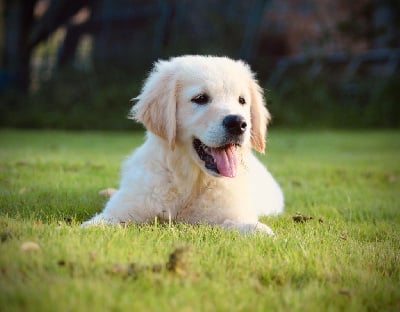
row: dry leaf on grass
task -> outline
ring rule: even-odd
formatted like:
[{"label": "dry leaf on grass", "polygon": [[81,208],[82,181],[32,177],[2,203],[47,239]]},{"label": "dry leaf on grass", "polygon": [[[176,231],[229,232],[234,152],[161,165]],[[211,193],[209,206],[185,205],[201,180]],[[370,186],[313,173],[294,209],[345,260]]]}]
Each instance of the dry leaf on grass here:
[{"label": "dry leaf on grass", "polygon": [[11,231],[10,230],[6,230],[8,231],[3,232],[0,234],[0,238],[1,242],[4,242],[9,239],[13,237],[13,235]]},{"label": "dry leaf on grass", "polygon": [[303,223],[309,221],[313,219],[314,218],[310,216],[306,216],[299,213],[296,213],[292,218],[294,222]]},{"label": "dry leaf on grass", "polygon": [[135,263],[127,263],[129,264],[117,263],[113,264],[107,271],[110,273],[126,277],[130,276],[137,277],[138,274],[146,272],[159,273],[165,269],[169,272],[179,275],[186,275],[187,271],[186,269],[187,265],[187,254],[189,249],[187,247],[175,248],[170,254],[167,263],[161,263],[150,265],[139,265]]},{"label": "dry leaf on grass", "polygon": [[22,188],[18,191],[19,196],[20,195],[21,195],[25,193],[26,193],[27,189],[28,188],[24,187]]},{"label": "dry leaf on grass", "polygon": [[29,242],[25,242],[20,245],[20,250],[23,251],[39,251],[41,249],[39,245],[38,244],[34,242],[28,241]]}]

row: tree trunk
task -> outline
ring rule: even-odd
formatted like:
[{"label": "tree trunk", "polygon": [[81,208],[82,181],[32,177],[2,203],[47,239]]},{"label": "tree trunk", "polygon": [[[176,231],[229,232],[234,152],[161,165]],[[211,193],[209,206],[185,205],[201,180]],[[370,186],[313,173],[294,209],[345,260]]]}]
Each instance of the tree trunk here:
[{"label": "tree trunk", "polygon": [[29,87],[30,59],[31,50],[28,44],[29,33],[33,22],[33,10],[36,0],[6,0],[4,3],[4,25],[5,23],[3,64],[7,73],[18,90],[23,92],[27,92]]}]

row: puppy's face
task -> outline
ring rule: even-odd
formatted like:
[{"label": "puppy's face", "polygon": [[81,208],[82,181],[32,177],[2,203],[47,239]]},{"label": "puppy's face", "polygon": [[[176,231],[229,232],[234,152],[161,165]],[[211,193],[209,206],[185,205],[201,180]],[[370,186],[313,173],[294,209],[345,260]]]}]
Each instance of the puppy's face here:
[{"label": "puppy's face", "polygon": [[265,151],[264,138],[269,115],[265,107],[260,89],[247,65],[227,58],[192,56],[173,58],[170,62],[159,62],[145,84],[141,94],[138,98],[139,102],[134,108],[134,116],[146,126],[148,130],[166,139],[172,148],[177,145],[183,148],[188,156],[192,158],[201,169],[207,173],[216,176],[235,177],[242,149],[253,147],[260,152]]},{"label": "puppy's face", "polygon": [[235,177],[241,148],[249,147],[250,141],[251,117],[250,111],[251,99],[248,87],[238,75],[244,74],[232,71],[236,68],[225,68],[220,65],[217,70],[202,68],[206,73],[191,75],[189,80],[182,79],[178,96],[177,117],[177,142],[187,147],[191,156],[200,167],[208,173],[216,176],[220,176]]}]

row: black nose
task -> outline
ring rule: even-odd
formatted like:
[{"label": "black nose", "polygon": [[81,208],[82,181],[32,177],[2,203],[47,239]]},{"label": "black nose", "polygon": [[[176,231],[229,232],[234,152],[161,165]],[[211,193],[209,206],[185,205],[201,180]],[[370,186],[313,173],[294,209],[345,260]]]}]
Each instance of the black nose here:
[{"label": "black nose", "polygon": [[246,129],[247,125],[246,121],[245,121],[244,117],[243,117],[239,115],[227,115],[223,120],[223,125],[229,134],[234,135],[239,135],[244,133]]}]

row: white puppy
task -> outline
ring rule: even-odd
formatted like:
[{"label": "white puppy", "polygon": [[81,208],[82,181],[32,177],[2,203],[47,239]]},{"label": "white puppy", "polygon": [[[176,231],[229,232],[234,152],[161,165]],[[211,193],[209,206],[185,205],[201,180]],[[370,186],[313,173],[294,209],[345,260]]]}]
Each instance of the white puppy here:
[{"label": "white puppy", "polygon": [[184,56],[157,62],[145,83],[140,95],[136,99],[137,103],[132,110],[132,117],[143,124],[148,129],[146,141],[125,162],[122,169],[122,176],[119,190],[113,194],[102,212],[83,224],[84,226],[100,222],[113,223],[128,222],[141,223],[152,222],[156,218],[191,223],[203,223],[217,225],[230,229],[236,229],[243,233],[258,231],[273,235],[273,231],[266,225],[257,221],[260,215],[276,214],[283,211],[283,196],[280,187],[268,171],[252,153],[252,148],[259,152],[264,153],[266,128],[270,115],[265,107],[262,92],[249,67],[241,61],[236,61],[223,57],[199,56]]}]

